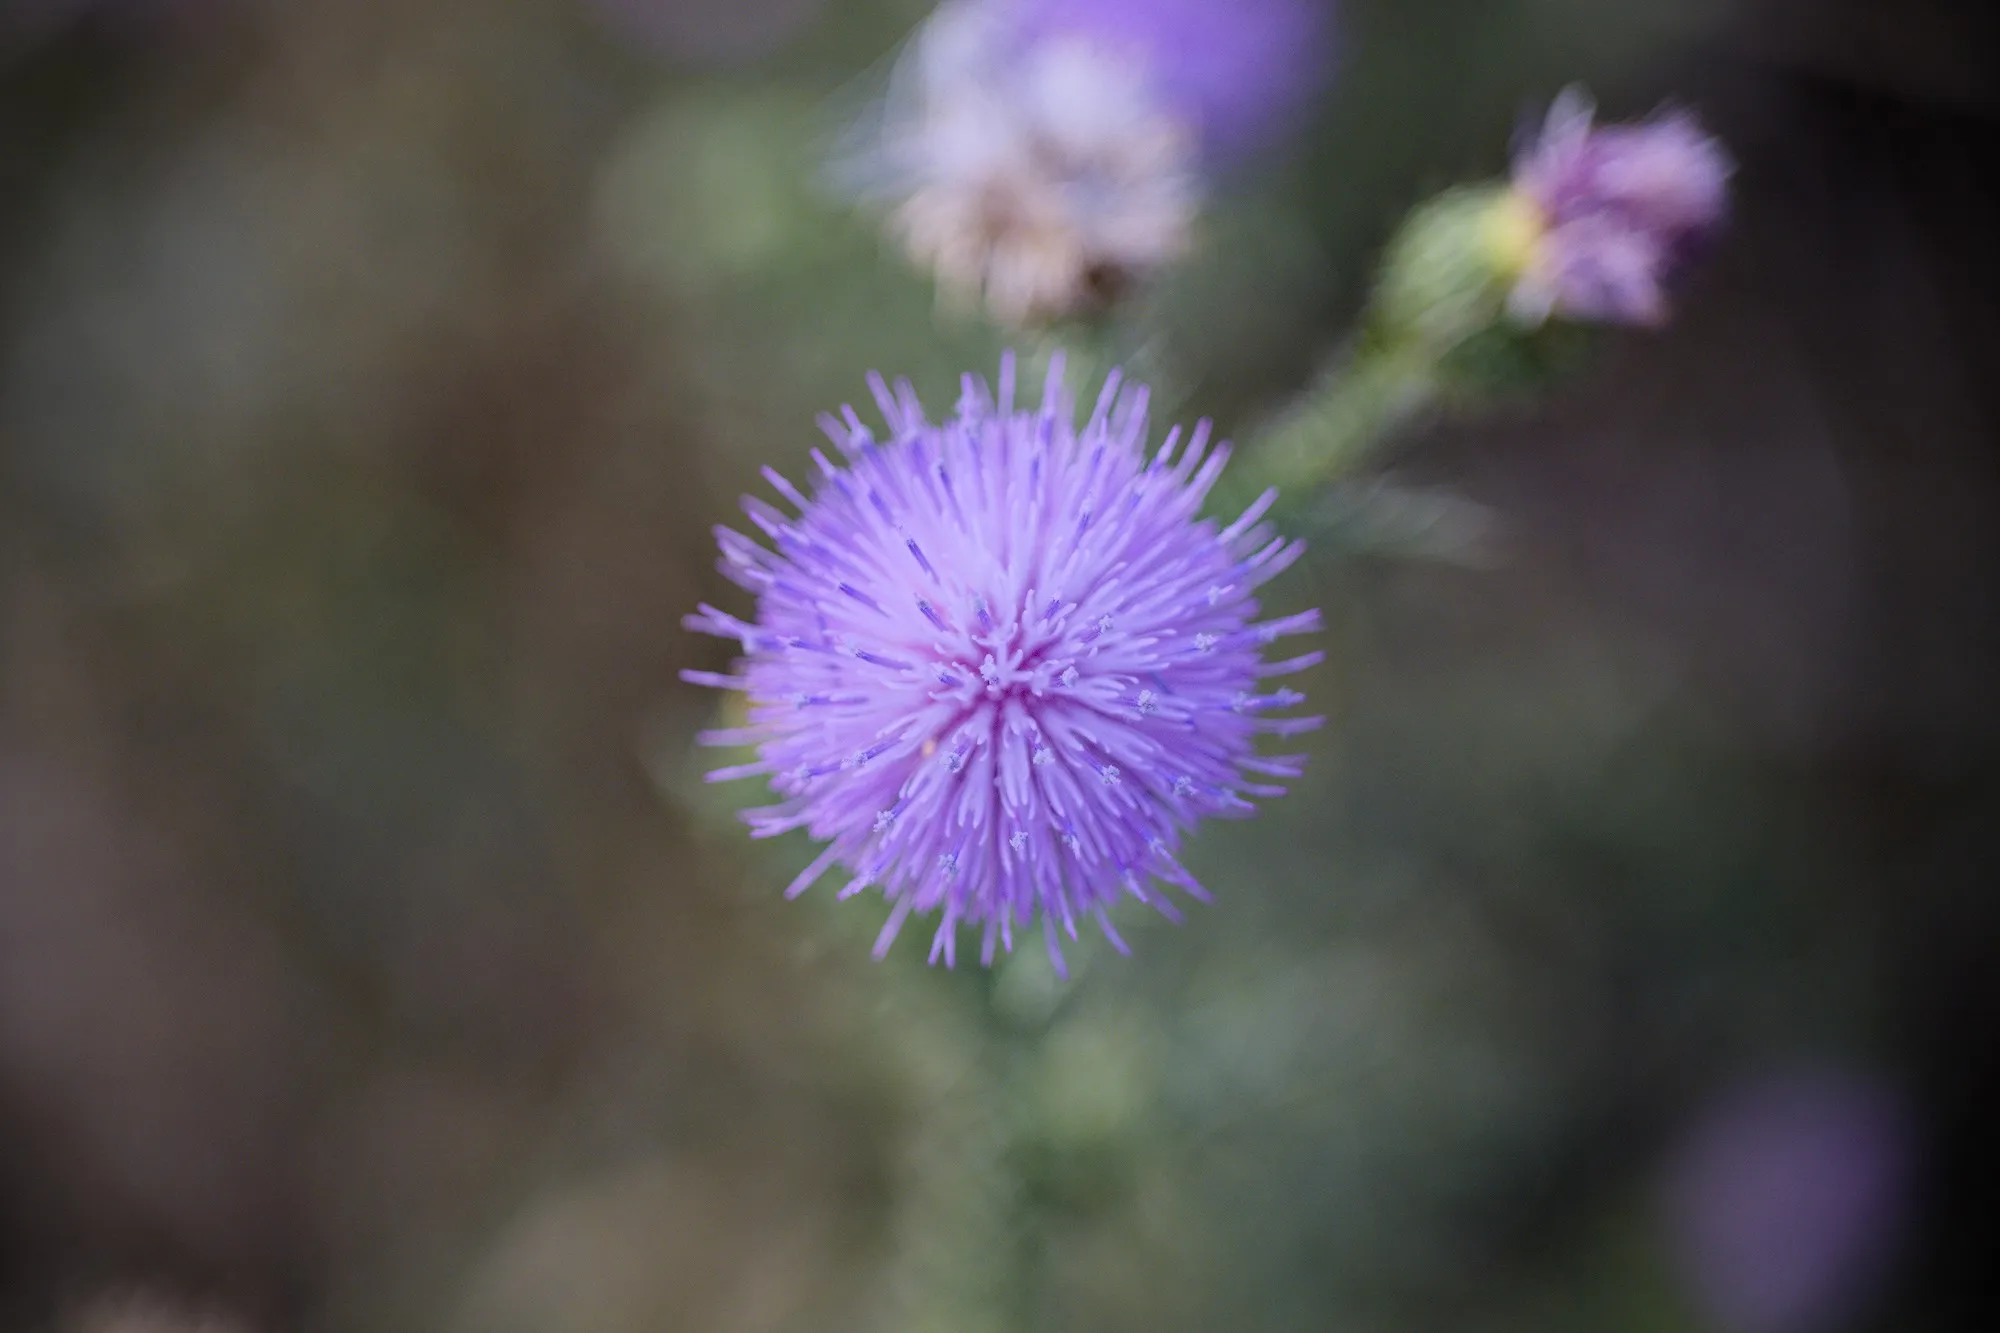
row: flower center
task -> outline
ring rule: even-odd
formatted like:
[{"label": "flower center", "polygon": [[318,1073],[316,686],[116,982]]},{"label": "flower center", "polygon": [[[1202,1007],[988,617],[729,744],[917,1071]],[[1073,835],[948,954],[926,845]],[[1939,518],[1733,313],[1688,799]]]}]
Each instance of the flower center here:
[{"label": "flower center", "polygon": [[1494,203],[1486,220],[1485,239],[1495,269],[1504,275],[1518,278],[1533,265],[1536,249],[1549,223],[1541,206],[1524,191],[1510,188],[1501,193]]}]

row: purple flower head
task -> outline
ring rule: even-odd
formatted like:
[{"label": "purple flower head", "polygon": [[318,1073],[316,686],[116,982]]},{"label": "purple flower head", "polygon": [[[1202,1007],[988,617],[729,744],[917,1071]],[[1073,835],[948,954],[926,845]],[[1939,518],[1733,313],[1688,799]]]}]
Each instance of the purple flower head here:
[{"label": "purple flower head", "polygon": [[852,410],[822,423],[842,458],[813,453],[820,475],[810,497],[768,468],[763,475],[796,513],[747,497],[745,511],[777,549],[719,528],[723,573],[758,596],[754,624],[705,605],[687,626],[742,643],[737,675],[683,672],[684,679],[747,694],[748,726],[702,736],[704,744],[757,747],[756,761],[711,773],[711,780],[767,776],[780,802],[744,813],[759,838],[799,828],[828,845],[786,892],[795,897],[836,864],[851,873],[841,898],[875,886],[892,906],[875,951],[883,954],[910,913],[941,914],[930,955],[952,964],[961,922],[982,929],[981,962],[1040,915],[1058,968],[1057,927],[1075,939],[1077,918],[1091,916],[1122,951],[1106,909],[1125,893],[1175,919],[1178,913],[1156,878],[1206,901],[1207,894],[1176,858],[1183,834],[1206,817],[1250,814],[1250,797],[1282,793],[1264,779],[1297,776],[1302,756],[1259,757],[1256,737],[1307,732],[1321,719],[1276,716],[1303,696],[1260,683],[1316,664],[1319,653],[1266,664],[1264,645],[1318,627],[1317,611],[1260,622],[1254,591],[1303,551],[1259,523],[1273,492],[1223,530],[1196,515],[1229,454],[1226,444],[1210,450],[1205,422],[1182,444],[1178,430],[1148,459],[1146,393],[1111,378],[1082,429],[1053,365],[1038,410],[1015,410],[1012,358],[1002,364],[997,404],[985,384],[968,375],[955,419],[931,425],[908,385],[871,381],[890,433],[880,444]]},{"label": "purple flower head", "polygon": [[1225,160],[1255,149],[1285,129],[1326,68],[1327,7],[1312,0],[1011,0],[1020,43],[1027,47],[1074,37],[1142,67],[1162,103],[1197,135],[1205,152],[1212,160]]},{"label": "purple flower head", "polygon": [[1515,158],[1513,180],[1516,191],[1533,206],[1537,229],[1512,301],[1517,314],[1536,322],[1553,313],[1580,320],[1658,325],[1667,315],[1666,288],[1690,254],[1719,229],[1727,208],[1727,181],[1734,167],[1725,150],[1687,112],[1669,111],[1643,123],[1593,128],[1593,107],[1582,93],[1570,89],[1557,99],[1541,129]]},{"label": "purple flower head", "polygon": [[1868,1080],[1832,1071],[1807,1071],[1762,1077],[1729,1090],[1702,1115],[1670,1164],[1665,1203],[1669,1231],[1695,1296],[1718,1327],[1731,1333],[1809,1333],[1846,1324],[1883,1278],[1903,1235],[1912,1164],[1912,1134],[1903,1105],[1890,1089]]}]

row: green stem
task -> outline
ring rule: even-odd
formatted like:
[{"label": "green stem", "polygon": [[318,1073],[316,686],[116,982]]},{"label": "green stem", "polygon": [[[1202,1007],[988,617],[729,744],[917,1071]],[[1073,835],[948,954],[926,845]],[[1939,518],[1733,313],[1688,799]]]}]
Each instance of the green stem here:
[{"label": "green stem", "polygon": [[1255,435],[1247,458],[1227,475],[1216,500],[1217,513],[1235,512],[1269,487],[1277,487],[1287,509],[1303,505],[1327,485],[1345,477],[1370,460],[1403,427],[1437,401],[1442,387],[1435,357],[1426,348],[1391,348],[1378,345],[1350,348],[1323,372],[1316,383]]}]

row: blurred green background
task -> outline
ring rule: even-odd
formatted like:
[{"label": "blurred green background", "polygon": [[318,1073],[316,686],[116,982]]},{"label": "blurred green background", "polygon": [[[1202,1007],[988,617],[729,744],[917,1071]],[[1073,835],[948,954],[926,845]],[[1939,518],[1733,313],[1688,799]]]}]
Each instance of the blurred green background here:
[{"label": "blurred green background", "polygon": [[1496,527],[1478,566],[1348,551],[1276,586],[1279,603],[1326,608],[1331,662],[1304,685],[1331,716],[1305,781],[1256,821],[1204,830],[1189,862],[1219,896],[1183,927],[1123,916],[1134,959],[1087,947],[1066,984],[1029,948],[990,974],[926,970],[920,931],[871,964],[879,901],[778,900],[806,845],[750,843],[691,743],[716,701],[675,674],[727,658],[678,623],[697,601],[742,602],[712,571],[711,535],[765,462],[797,475],[819,411],[862,396],[866,370],[906,375],[939,407],[1008,340],[939,306],[875,226],[820,186],[823,155],[926,7],[911,0],[355,0],[7,0],[0,8],[0,1328],[536,1331],[1729,1330],[1663,1203],[1703,1108],[1776,1070],[1832,1070],[1907,1107],[1892,1154],[1912,1164],[1908,1203],[1879,1227],[1881,1280],[1782,1330],[1990,1328],[1995,1080],[2000,488],[2000,21],[1983,2],[1346,0],[1337,80],[1286,152],[1223,183],[1196,258],[1140,298],[1123,352],[1160,387],[1160,414],[1246,434],[1303,384],[1363,301],[1375,247],[1426,193],[1502,169],[1516,123],[1574,79],[1626,116],[1672,96],[1697,107],[1741,159],[1736,222],[1664,334],[1612,339],[1557,392],[1414,433],[1387,460],[1395,481],[1482,504]]}]

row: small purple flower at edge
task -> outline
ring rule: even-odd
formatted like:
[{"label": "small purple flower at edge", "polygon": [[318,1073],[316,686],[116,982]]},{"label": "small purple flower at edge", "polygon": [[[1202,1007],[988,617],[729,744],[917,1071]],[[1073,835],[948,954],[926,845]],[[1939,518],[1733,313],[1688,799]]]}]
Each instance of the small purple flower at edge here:
[{"label": "small purple flower at edge", "polygon": [[1581,321],[1658,325],[1667,317],[1667,287],[1688,257],[1718,230],[1727,211],[1727,183],[1734,166],[1725,149],[1687,112],[1669,111],[1642,122],[1597,128],[1589,99],[1572,88],[1557,99],[1538,133],[1517,154],[1512,175],[1514,193],[1527,215],[1512,306],[1517,316],[1535,323],[1553,314]]},{"label": "small purple flower at edge", "polygon": [[1863,1313],[1889,1277],[1914,1223],[1913,1194],[1921,1143],[1901,1091],[1869,1073],[1824,1067],[1766,1071],[1727,1088],[1696,1116],[1669,1160],[1662,1201],[1668,1238],[1693,1296],[1714,1327],[1734,1333],[1801,1333],[1847,1326]]},{"label": "small purple flower at edge", "polygon": [[840,458],[813,451],[819,477],[810,497],[769,468],[764,475],[795,513],[749,497],[743,507],[775,549],[721,527],[722,572],[758,598],[754,622],[705,605],[687,626],[743,645],[736,675],[684,671],[684,679],[746,694],[748,726],[702,735],[704,744],[756,747],[756,761],[710,773],[711,780],[766,776],[779,802],[744,813],[757,838],[802,828],[827,846],[786,892],[795,897],[835,865],[849,873],[841,898],[875,887],[891,905],[875,954],[883,955],[910,914],[940,914],[930,958],[954,962],[959,924],[979,929],[983,964],[1039,916],[1059,970],[1058,928],[1075,940],[1078,917],[1091,917],[1122,951],[1106,909],[1125,894],[1179,919],[1160,880],[1205,901],[1208,894],[1177,859],[1182,836],[1206,817],[1243,816],[1302,770],[1303,756],[1259,756],[1257,736],[1302,734],[1321,719],[1272,715],[1302,700],[1294,691],[1257,692],[1261,681],[1314,666],[1321,653],[1266,664],[1263,645],[1319,626],[1316,610],[1260,623],[1254,589],[1293,563],[1304,549],[1258,521],[1276,497],[1268,492],[1225,529],[1197,515],[1228,456],[1227,444],[1209,449],[1206,422],[1183,442],[1177,429],[1147,458],[1146,390],[1110,379],[1081,429],[1055,363],[1037,409],[1015,409],[1013,359],[1003,360],[998,395],[969,375],[955,419],[932,425],[909,386],[870,380],[890,431],[880,444],[853,411],[821,421]]}]

